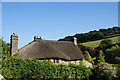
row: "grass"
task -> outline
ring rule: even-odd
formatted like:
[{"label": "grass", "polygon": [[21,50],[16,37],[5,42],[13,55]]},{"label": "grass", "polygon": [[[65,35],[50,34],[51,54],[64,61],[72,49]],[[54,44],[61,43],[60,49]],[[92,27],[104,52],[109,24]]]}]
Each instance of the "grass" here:
[{"label": "grass", "polygon": [[112,64],[113,67],[119,67],[120,69],[120,64]]},{"label": "grass", "polygon": [[[93,48],[98,47],[100,43],[103,39],[101,40],[93,41],[82,43],[83,45]],[[118,37],[107,38],[110,39],[111,39],[114,45],[115,42],[116,43],[120,43],[120,36],[116,36]]]}]

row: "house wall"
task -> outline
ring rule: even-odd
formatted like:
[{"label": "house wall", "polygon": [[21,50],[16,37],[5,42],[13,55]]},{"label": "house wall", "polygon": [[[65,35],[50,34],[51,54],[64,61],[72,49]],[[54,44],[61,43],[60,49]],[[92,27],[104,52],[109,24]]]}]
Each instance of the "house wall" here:
[{"label": "house wall", "polygon": [[79,65],[80,64],[80,60],[74,61],[68,61],[60,60],[59,58],[58,62],[60,63],[54,63],[54,59],[50,59],[48,60],[55,64],[61,64],[65,65],[72,64]]},{"label": "house wall", "polygon": [[[59,61],[58,59],[59,63],[54,63],[54,59],[49,59],[49,62],[50,60],[53,64],[57,64],[57,65],[61,64],[66,65],[71,64],[80,65],[80,60],[74,61],[66,61],[59,59]],[[92,63],[88,62],[89,61],[84,60],[84,63],[86,67],[88,67],[92,68]]]}]

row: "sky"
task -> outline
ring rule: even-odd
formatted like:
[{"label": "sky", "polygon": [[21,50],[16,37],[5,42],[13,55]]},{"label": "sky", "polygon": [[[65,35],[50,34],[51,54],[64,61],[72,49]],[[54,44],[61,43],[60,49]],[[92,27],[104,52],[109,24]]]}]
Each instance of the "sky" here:
[{"label": "sky", "polygon": [[[120,14],[120,2],[119,0],[118,7],[118,14]],[[120,26],[120,15],[118,15],[118,26]]]},{"label": "sky", "polygon": [[118,2],[120,0],[0,0],[3,2]]},{"label": "sky", "polygon": [[2,3],[0,1],[0,38],[2,37],[1,33],[2,35],[2,13],[1,15],[2,11]]},{"label": "sky", "polygon": [[16,33],[19,37],[19,48],[25,45],[31,41],[33,40],[33,36],[41,36],[43,39],[48,40],[57,40],[65,37],[66,36],[71,36],[79,33],[83,33],[88,32],[92,30],[97,30],[101,28],[108,28],[113,27],[118,25],[118,3],[116,2],[3,2],[2,5],[2,34],[4,41],[9,42],[10,42],[10,36],[12,33]]}]

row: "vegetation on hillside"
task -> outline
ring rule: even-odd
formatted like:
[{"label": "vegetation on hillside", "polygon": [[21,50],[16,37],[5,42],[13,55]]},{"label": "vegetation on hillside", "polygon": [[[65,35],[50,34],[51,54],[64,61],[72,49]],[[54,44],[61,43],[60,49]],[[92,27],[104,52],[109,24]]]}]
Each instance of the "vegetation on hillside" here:
[{"label": "vegetation on hillside", "polygon": [[86,51],[85,50],[84,55],[85,60],[90,61],[88,62],[94,63],[88,51]]},{"label": "vegetation on hillside", "polygon": [[112,27],[114,28],[103,29],[99,29],[99,31],[93,30],[95,31],[91,31],[87,33],[76,34],[73,36],[68,36],[62,39],[59,39],[59,41],[73,41],[73,37],[76,37],[78,40],[77,39],[78,43],[82,43],[86,42],[99,40],[107,38],[115,37],[116,36],[120,36],[120,27]]},{"label": "vegetation on hillside", "polygon": [[119,80],[117,79],[117,75],[116,72],[117,74],[117,69],[114,69],[116,68],[111,66],[113,65],[103,62],[102,62],[98,64],[97,67],[95,67],[94,71],[95,69],[94,74],[95,76],[94,77],[98,78],[95,80]]},{"label": "vegetation on hillside", "polygon": [[[92,56],[92,60],[94,61],[94,65],[93,63],[94,67],[93,72],[92,72],[94,76],[94,79],[92,80],[118,80],[120,79],[119,74],[120,76],[120,63],[119,65],[120,61],[120,43],[115,43],[114,45],[111,39],[104,39],[102,40],[101,41],[98,47],[93,48],[95,49],[88,47],[87,48],[84,44],[80,44],[78,45],[79,47],[82,51],[83,52],[86,50],[87,55]],[[86,58],[86,56],[84,56],[86,60],[90,62],[89,58]]]},{"label": "vegetation on hillside", "polygon": [[113,48],[107,49],[106,48],[105,54],[105,58],[107,62],[114,64],[119,64],[120,62],[120,46],[116,45],[116,46],[111,47]]},{"label": "vegetation on hillside", "polygon": [[103,51],[101,50],[99,50],[98,55],[97,54],[96,59],[97,63],[104,62],[105,62],[104,56],[105,58]]},{"label": "vegetation on hillside", "polygon": [[[105,39],[101,39],[101,40],[92,41],[83,43],[82,44],[89,47],[94,48],[98,47],[101,41]],[[118,43],[120,43],[120,36],[116,36],[118,37],[106,38],[112,40],[112,42],[113,44]]]}]

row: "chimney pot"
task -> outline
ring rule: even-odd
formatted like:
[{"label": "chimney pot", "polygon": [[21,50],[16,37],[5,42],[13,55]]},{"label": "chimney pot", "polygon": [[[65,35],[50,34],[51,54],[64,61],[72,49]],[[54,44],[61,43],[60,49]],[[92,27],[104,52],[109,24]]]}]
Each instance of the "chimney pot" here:
[{"label": "chimney pot", "polygon": [[78,38],[74,37],[74,43],[77,47],[77,39]]},{"label": "chimney pot", "polygon": [[34,36],[34,40],[42,40],[42,38],[38,36]]}]

